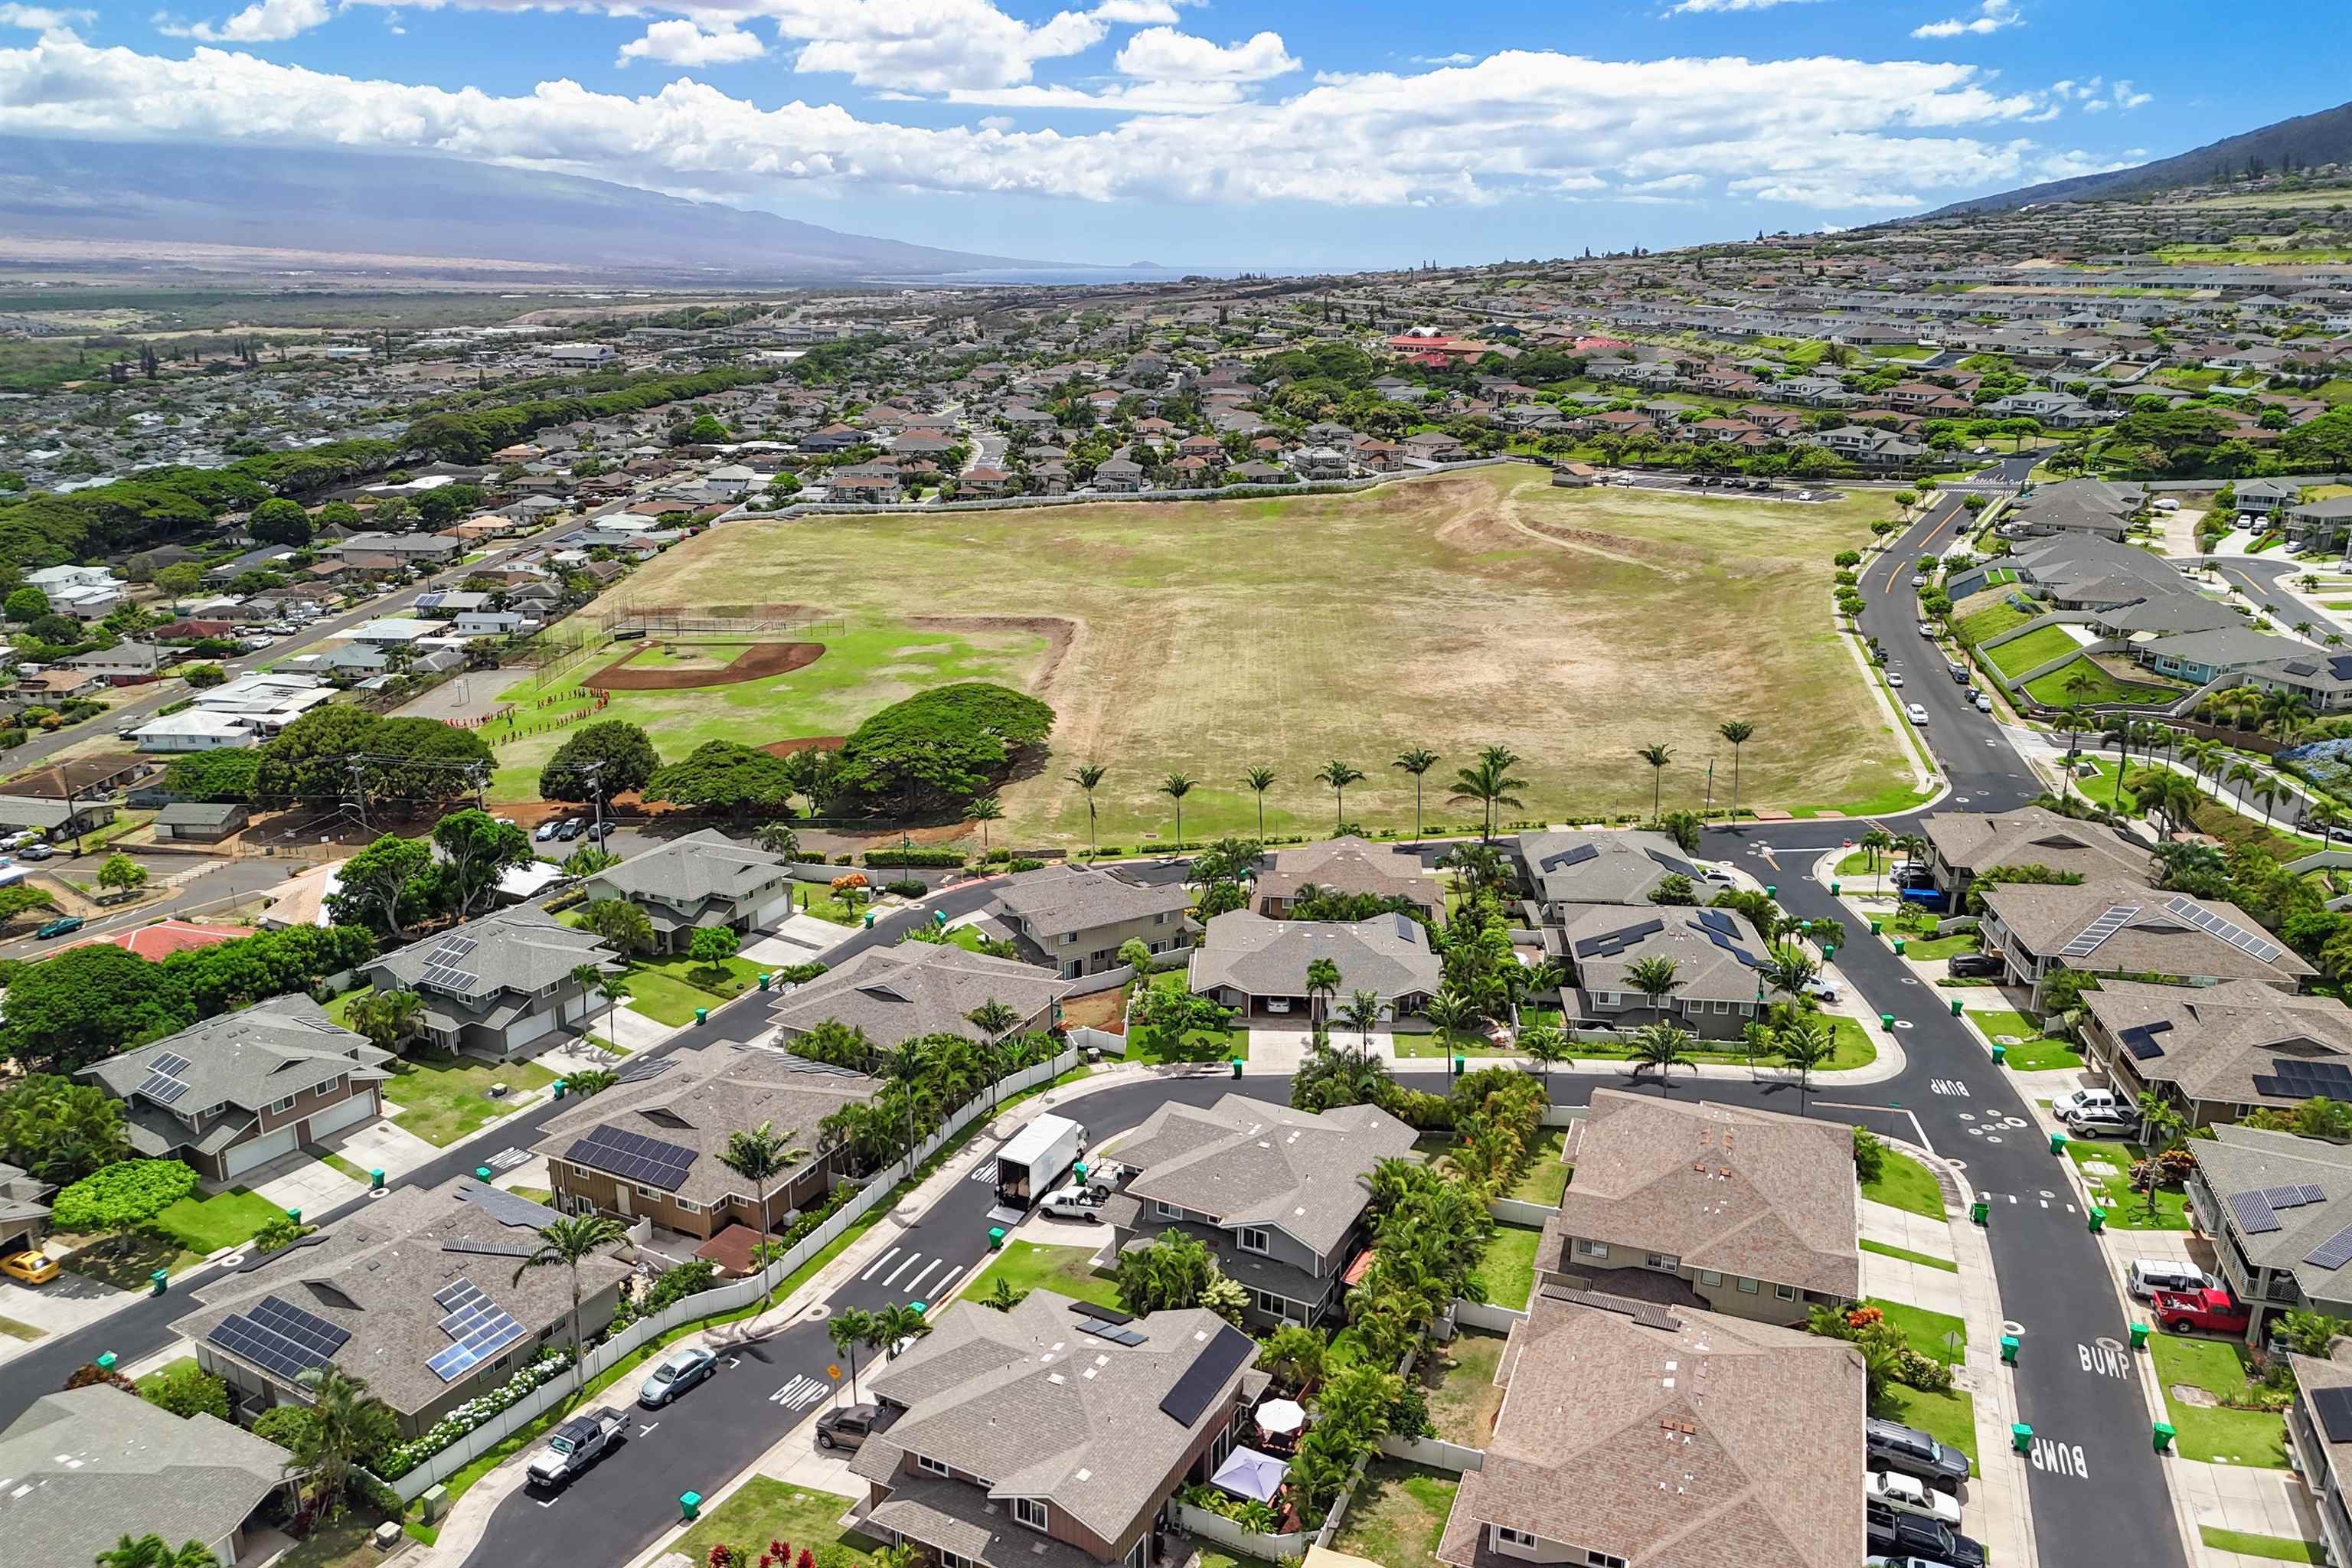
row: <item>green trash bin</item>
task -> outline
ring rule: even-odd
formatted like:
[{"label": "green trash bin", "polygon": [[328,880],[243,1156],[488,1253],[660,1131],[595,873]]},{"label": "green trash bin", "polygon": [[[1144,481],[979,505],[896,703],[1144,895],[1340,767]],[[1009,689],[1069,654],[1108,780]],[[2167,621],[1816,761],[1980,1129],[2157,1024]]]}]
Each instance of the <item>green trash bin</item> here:
[{"label": "green trash bin", "polygon": [[1230,1061],[1231,1077],[1237,1079],[1243,1076],[1244,1067],[1244,1059],[1239,1058],[1232,1058]]},{"label": "green trash bin", "polygon": [[2107,1211],[2103,1207],[2093,1205],[2088,1208],[2088,1232],[2095,1236],[2103,1231],[2107,1216]]},{"label": "green trash bin", "polygon": [[1895,1022],[1895,1016],[1891,1013],[1881,1012],[1878,1016],[1880,1024],[1883,1028],[1892,1030]]},{"label": "green trash bin", "polygon": [[1989,1201],[1980,1198],[1972,1202],[1970,1209],[1970,1217],[1973,1222],[1979,1225],[1989,1225]]},{"label": "green trash bin", "polygon": [[1893,951],[1896,956],[1902,956],[1906,954],[1906,938],[1897,937],[1893,940]]},{"label": "green trash bin", "polygon": [[2160,1454],[2171,1451],[2172,1446],[2177,1434],[2176,1429],[2170,1423],[2159,1421],[2152,1424],[2152,1445],[2154,1451]]},{"label": "green trash bin", "polygon": [[1960,1017],[1963,1014],[1963,1002],[1956,997],[1949,1002],[1950,1015],[1954,1017]]},{"label": "green trash bin", "polygon": [[2021,1343],[2020,1338],[2012,1334],[2003,1334],[1999,1341],[2000,1353],[2002,1363],[2011,1365],[2016,1364]]},{"label": "green trash bin", "polygon": [[695,1023],[699,1026],[707,1023],[709,1015],[708,1007],[697,1006],[695,1010]]},{"label": "green trash bin", "polygon": [[166,1293],[168,1282],[168,1271],[161,1268],[151,1272],[150,1279],[150,1296],[161,1296]]},{"label": "green trash bin", "polygon": [[1882,923],[1879,919],[1872,918],[1869,922],[1870,934],[1877,935],[1882,933]]},{"label": "green trash bin", "polygon": [[995,1251],[1002,1249],[1006,1235],[1005,1229],[1001,1226],[992,1226],[988,1233],[989,1250]]},{"label": "green trash bin", "polygon": [[2145,1322],[2136,1321],[2129,1325],[2129,1331],[2131,1348],[2136,1351],[2144,1349],[2150,1331],[2149,1325]]},{"label": "green trash bin", "polygon": [[698,1492],[689,1490],[681,1494],[678,1500],[683,1522],[693,1522],[698,1519],[699,1509],[703,1500]]},{"label": "green trash bin", "polygon": [[1767,898],[1777,898],[1777,885],[1766,884],[1764,889]]},{"label": "green trash bin", "polygon": [[2004,1065],[2008,1048],[2006,1045],[1996,1042],[1991,1046],[1991,1059],[1996,1066]]},{"label": "green trash bin", "polygon": [[301,1222],[301,1211],[298,1208],[289,1208],[283,1211],[287,1218],[291,1222],[299,1226]]},{"label": "green trash bin", "polygon": [[763,992],[770,989],[772,977],[772,973],[762,972],[758,976],[758,988]]},{"label": "green trash bin", "polygon": [[1825,944],[1822,950],[1823,962],[1832,961],[1839,950],[1835,944]]},{"label": "green trash bin", "polygon": [[874,927],[875,918],[873,913],[869,911],[863,918],[863,924],[865,929],[870,930]]},{"label": "green trash bin", "polygon": [[379,1168],[369,1172],[372,1190],[382,1191],[385,1184],[385,1172]]},{"label": "green trash bin", "polygon": [[2026,1453],[2031,1446],[2033,1431],[2030,1425],[2022,1423],[2013,1423],[2011,1427],[2011,1440],[2013,1452]]},{"label": "green trash bin", "polygon": [[487,1184],[492,1182],[493,1173],[488,1166],[477,1166],[474,1174],[477,1180]]},{"label": "green trash bin", "polygon": [[2060,1132],[2049,1133],[2049,1150],[2053,1155],[2063,1153],[2068,1142],[2067,1135]]},{"label": "green trash bin", "polygon": [[552,1098],[559,1101],[565,1098],[568,1088],[568,1080],[563,1079],[557,1079],[551,1086]]},{"label": "green trash bin", "polygon": [[1842,883],[1833,879],[1830,886],[1830,890],[1833,898],[1840,896],[1842,891]]},{"label": "green trash bin", "polygon": [[102,1370],[111,1372],[119,1359],[116,1353],[110,1351],[97,1357],[95,1363]]}]

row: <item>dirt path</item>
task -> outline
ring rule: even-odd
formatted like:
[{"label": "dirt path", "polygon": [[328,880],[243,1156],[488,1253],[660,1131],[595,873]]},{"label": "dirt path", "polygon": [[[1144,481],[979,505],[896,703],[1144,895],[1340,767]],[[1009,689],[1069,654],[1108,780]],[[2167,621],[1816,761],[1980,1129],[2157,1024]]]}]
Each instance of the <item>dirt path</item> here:
[{"label": "dirt path", "polygon": [[1582,530],[1570,530],[1531,523],[1521,517],[1519,498],[1515,490],[1500,498],[1499,521],[1519,533],[1553,547],[1603,558],[1617,563],[1650,571],[1679,580],[1688,574],[1662,563],[1598,543],[1603,539],[1622,546],[1627,541]]},{"label": "dirt path", "polygon": [[645,648],[635,648],[586,678],[583,684],[587,689],[611,690],[680,690],[741,683],[791,672],[810,666],[826,651],[822,643],[755,643],[729,665],[719,668],[626,668]]}]

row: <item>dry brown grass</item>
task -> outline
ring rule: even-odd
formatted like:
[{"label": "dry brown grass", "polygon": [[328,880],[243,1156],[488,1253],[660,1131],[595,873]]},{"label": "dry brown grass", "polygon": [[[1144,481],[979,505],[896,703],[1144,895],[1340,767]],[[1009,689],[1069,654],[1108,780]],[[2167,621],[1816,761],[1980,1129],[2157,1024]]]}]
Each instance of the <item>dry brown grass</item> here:
[{"label": "dry brown grass", "polygon": [[761,596],[820,602],[858,621],[937,615],[1061,618],[1069,635],[1040,681],[1059,716],[1051,765],[1007,792],[1005,805],[1023,836],[1084,839],[1085,804],[1062,775],[1090,757],[1113,770],[1098,795],[1102,841],[1130,844],[1173,828],[1161,779],[1178,770],[1202,781],[1183,803],[1186,837],[1255,827],[1255,803],[1238,775],[1261,762],[1281,775],[1266,800],[1268,831],[1328,831],[1333,799],[1309,774],[1328,758],[1347,759],[1371,776],[1348,792],[1348,816],[1371,826],[1411,826],[1413,792],[1389,760],[1416,743],[1447,756],[1430,778],[1433,821],[1464,818],[1443,801],[1454,768],[1488,742],[1507,743],[1526,758],[1527,816],[1552,818],[1648,808],[1651,773],[1633,750],[1654,740],[1675,747],[1666,805],[1696,805],[1710,754],[1717,757],[1717,802],[1729,797],[1731,752],[1714,732],[1728,718],[1756,723],[1745,766],[1748,802],[1808,807],[1882,796],[1906,778],[1898,750],[1830,621],[1829,556],[1863,541],[1883,504],[1864,499],[1821,508],[1617,489],[1553,490],[1539,469],[1512,466],[1391,485],[1364,494],[1218,503],[1139,504],[734,523],[676,548],[631,579],[631,600],[694,603]]}]

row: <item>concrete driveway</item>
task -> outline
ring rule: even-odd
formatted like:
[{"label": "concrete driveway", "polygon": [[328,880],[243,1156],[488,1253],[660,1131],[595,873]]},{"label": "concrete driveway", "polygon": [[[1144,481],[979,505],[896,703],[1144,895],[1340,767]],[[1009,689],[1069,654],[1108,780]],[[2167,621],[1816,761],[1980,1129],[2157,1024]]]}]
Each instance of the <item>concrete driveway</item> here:
[{"label": "concrete driveway", "polygon": [[367,1185],[349,1177],[310,1152],[299,1150],[247,1173],[242,1184],[277,1207],[311,1215],[322,1214],[363,1194]]},{"label": "concrete driveway", "polygon": [[342,1158],[362,1171],[383,1170],[389,1182],[436,1157],[442,1152],[434,1145],[400,1127],[388,1117],[378,1117],[326,1136],[318,1146]]},{"label": "concrete driveway", "polygon": [[[46,1286],[31,1287],[0,1277],[0,1316],[37,1328],[49,1334],[71,1332],[140,1298],[138,1293],[117,1289],[93,1279],[69,1271],[61,1271],[57,1279]],[[0,1335],[0,1359],[29,1347],[29,1342]]]}]

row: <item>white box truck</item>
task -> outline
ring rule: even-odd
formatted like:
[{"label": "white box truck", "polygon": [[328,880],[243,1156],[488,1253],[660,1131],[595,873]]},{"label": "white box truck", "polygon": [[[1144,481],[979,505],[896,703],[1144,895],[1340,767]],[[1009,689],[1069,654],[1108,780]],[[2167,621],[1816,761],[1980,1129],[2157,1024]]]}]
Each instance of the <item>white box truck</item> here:
[{"label": "white box truck", "polygon": [[1001,1148],[997,1155],[997,1201],[1003,1206],[1025,1211],[1059,1184],[1087,1147],[1087,1134],[1084,1125],[1065,1117],[1047,1114],[1036,1117]]}]

